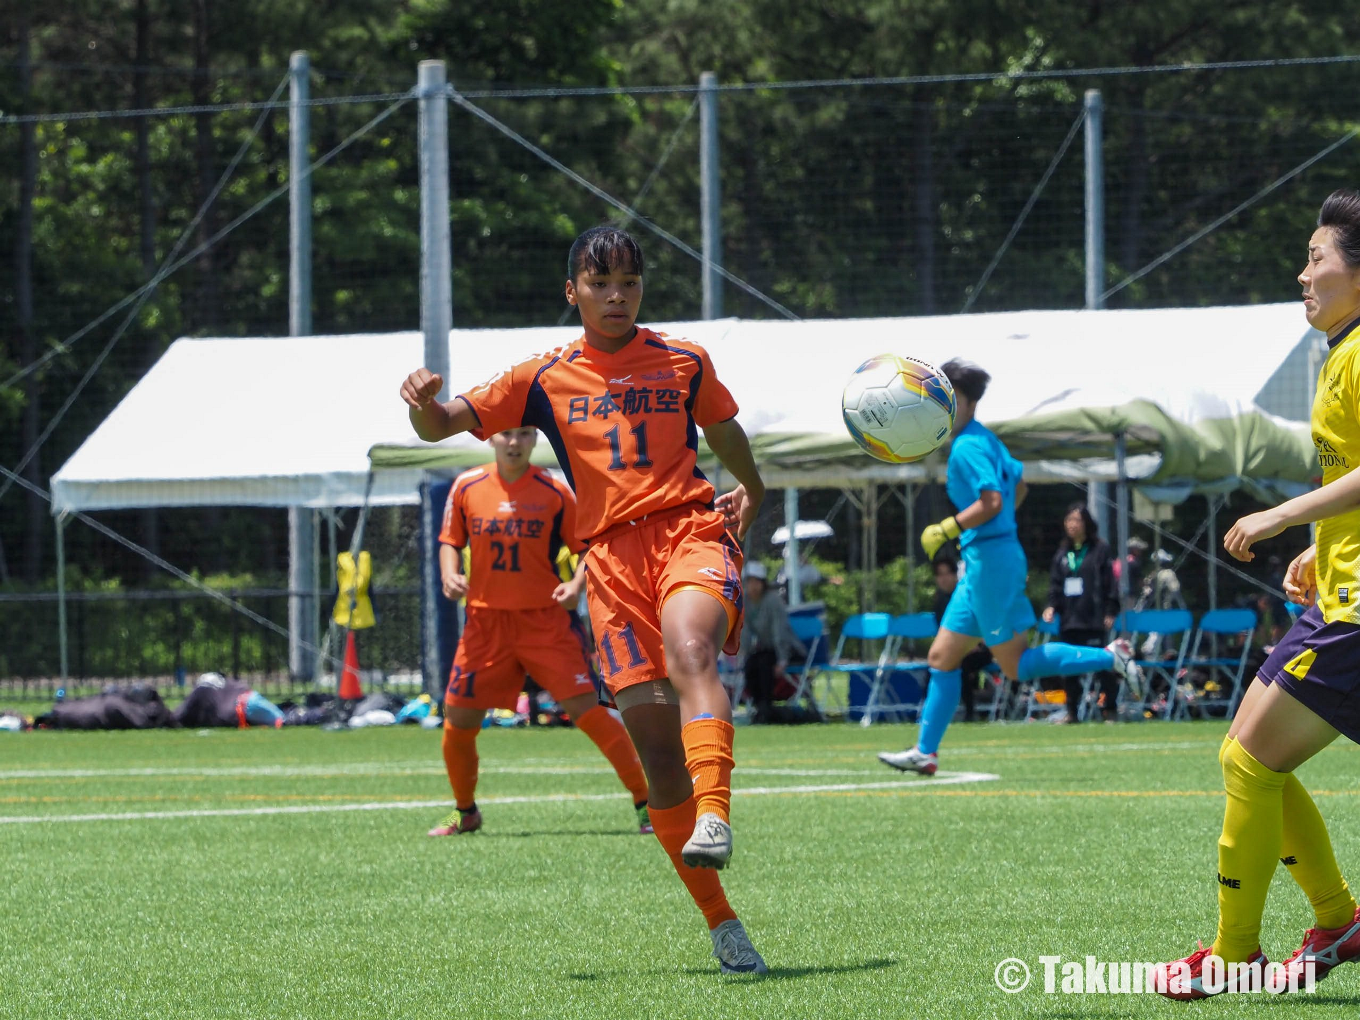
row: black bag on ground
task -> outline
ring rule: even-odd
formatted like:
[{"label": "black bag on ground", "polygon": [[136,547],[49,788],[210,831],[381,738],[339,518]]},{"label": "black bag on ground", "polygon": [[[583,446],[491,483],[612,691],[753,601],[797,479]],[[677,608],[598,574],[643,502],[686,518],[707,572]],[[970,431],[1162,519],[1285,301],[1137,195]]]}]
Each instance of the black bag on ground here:
[{"label": "black bag on ground", "polygon": [[179,725],[187,727],[237,727],[241,724],[237,701],[250,694],[251,688],[241,681],[228,679],[217,673],[207,673],[200,677],[198,683],[173,714]]},{"label": "black bag on ground", "polygon": [[56,729],[87,730],[115,730],[172,727],[178,725],[174,715],[163,702],[154,690],[144,688],[131,697],[127,691],[115,690],[88,697],[61,701],[49,712],[34,721],[38,725]]}]

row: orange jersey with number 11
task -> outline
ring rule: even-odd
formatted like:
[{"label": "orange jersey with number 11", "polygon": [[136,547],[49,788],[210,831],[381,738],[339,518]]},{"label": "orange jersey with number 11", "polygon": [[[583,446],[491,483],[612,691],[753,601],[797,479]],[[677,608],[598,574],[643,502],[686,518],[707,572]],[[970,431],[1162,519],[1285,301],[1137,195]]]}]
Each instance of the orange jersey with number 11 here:
[{"label": "orange jersey with number 11", "polygon": [[717,379],[707,352],[698,345],[640,327],[632,340],[612,355],[588,345],[584,339],[523,361],[462,396],[476,414],[481,426],[472,433],[482,439],[510,428],[533,425],[546,435],[578,499],[577,523],[580,538],[587,541],[614,526],[687,503],[712,504],[714,488],[697,466],[698,429],[735,417],[739,410],[729,391]]}]

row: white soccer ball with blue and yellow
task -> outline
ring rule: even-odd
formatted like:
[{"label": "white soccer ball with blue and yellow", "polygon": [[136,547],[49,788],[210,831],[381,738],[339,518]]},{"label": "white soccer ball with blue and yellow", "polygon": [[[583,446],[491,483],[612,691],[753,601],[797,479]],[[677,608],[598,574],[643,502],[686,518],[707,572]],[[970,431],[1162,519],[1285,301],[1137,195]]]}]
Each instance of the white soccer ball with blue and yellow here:
[{"label": "white soccer ball with blue and yellow", "polygon": [[870,358],[858,367],[845,386],[842,403],[844,422],[851,436],[863,450],[879,460],[896,464],[910,463],[922,459],[941,446],[953,427],[957,405],[954,391],[948,379],[934,366],[916,359],[889,354],[882,354]]}]

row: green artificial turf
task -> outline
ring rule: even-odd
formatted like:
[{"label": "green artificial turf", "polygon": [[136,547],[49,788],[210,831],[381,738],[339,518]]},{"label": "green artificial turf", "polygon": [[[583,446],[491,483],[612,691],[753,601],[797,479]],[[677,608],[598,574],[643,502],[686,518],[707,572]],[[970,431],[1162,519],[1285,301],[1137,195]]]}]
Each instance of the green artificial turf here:
[{"label": "green artificial turf", "polygon": [[[0,1017],[107,1018],[799,1017],[1252,1016],[1354,1017],[1360,1010],[1360,967],[1342,968],[1309,997],[1229,996],[1186,1006],[1151,996],[1045,995],[1037,981],[1015,996],[994,988],[993,969],[1006,957],[1084,959],[1151,961],[1182,956],[1214,935],[1216,843],[1223,805],[1216,756],[1222,724],[1148,724],[1112,726],[954,726],[940,757],[944,770],[995,774],[999,779],[950,785],[896,775],[876,763],[873,752],[910,744],[914,727],[832,725],[738,730],[734,810],[736,857],[723,882],[772,973],[764,978],[719,976],[704,925],[654,838],[636,835],[630,801],[591,743],[574,731],[485,731],[481,738],[483,831],[467,837],[426,839],[450,799],[435,732],[410,727],[335,733],[312,730],[0,734],[0,817],[37,820],[0,824],[0,854],[8,884],[0,924]],[[1299,771],[1327,819],[1343,870],[1360,875],[1359,751],[1343,740]],[[1292,952],[1312,918],[1306,900],[1279,868],[1266,914],[1262,945],[1273,960]],[[69,816],[170,812],[189,816],[60,822]],[[291,813],[208,815],[281,808]]]}]

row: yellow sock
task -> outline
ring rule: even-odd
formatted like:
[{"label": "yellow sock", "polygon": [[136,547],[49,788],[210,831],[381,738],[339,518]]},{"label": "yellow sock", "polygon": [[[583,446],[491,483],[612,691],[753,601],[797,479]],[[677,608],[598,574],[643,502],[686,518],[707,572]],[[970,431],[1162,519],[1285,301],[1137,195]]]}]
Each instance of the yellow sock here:
[{"label": "yellow sock", "polygon": [[1222,769],[1224,762],[1224,756],[1229,745],[1233,743],[1235,738],[1230,735],[1226,735],[1223,739],[1218,752],[1218,761]]},{"label": "yellow sock", "polygon": [[1213,951],[1227,962],[1244,962],[1258,949],[1261,920],[1270,881],[1279,858],[1282,839],[1282,794],[1288,774],[1271,771],[1258,761],[1235,740],[1223,752],[1223,773],[1227,797],[1222,834],[1218,843],[1219,921]]},{"label": "yellow sock", "polygon": [[1281,861],[1308,898],[1314,910],[1319,928],[1330,929],[1349,924],[1354,919],[1357,904],[1339,870],[1326,826],[1313,800],[1297,778],[1292,773],[1287,775],[1282,791],[1282,838],[1280,850]]},{"label": "yellow sock", "polygon": [[[1355,917],[1357,903],[1339,869],[1325,824],[1313,800],[1296,776],[1289,773],[1282,789],[1282,831],[1280,861],[1307,896],[1313,908],[1319,928],[1330,929],[1349,924]],[[1235,740],[1225,736],[1219,751],[1219,761],[1222,766],[1228,746]]]}]

